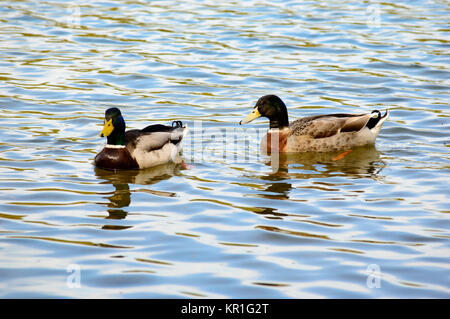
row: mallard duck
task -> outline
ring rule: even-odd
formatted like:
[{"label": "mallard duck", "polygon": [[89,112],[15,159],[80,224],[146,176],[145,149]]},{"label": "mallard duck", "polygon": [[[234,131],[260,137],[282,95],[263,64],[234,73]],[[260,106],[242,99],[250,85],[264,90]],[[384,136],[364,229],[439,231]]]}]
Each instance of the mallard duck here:
[{"label": "mallard duck", "polygon": [[239,124],[245,124],[250,122],[259,117],[265,117],[269,119],[270,123],[270,128],[267,133],[263,138],[261,144],[261,150],[269,154],[274,151],[290,153],[297,152],[325,152],[341,150],[374,143],[382,125],[388,115],[388,109],[383,116],[377,109],[368,114],[333,114],[312,116],[301,118],[289,123],[287,109],[283,101],[277,95],[267,95],[262,97],[258,100],[251,113],[244,119]]},{"label": "mallard duck", "polygon": [[150,125],[141,130],[136,129],[125,131],[125,122],[119,109],[115,107],[106,110],[105,114],[104,127],[100,134],[101,137],[107,137],[107,143],[100,153],[97,154],[94,160],[95,166],[101,168],[114,170],[125,169],[143,169],[166,163],[175,161],[181,149],[181,142],[187,131],[187,127],[183,125],[181,121],[174,121],[171,126],[167,126],[160,124]]}]

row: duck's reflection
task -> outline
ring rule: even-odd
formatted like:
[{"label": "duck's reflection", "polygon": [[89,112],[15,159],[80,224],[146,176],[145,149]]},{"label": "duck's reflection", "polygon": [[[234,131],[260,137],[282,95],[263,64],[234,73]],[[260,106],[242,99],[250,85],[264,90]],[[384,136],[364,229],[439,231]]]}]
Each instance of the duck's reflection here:
[{"label": "duck's reflection", "polygon": [[376,179],[383,168],[384,164],[380,157],[380,153],[373,145],[355,148],[347,151],[321,153],[313,152],[289,154],[281,154],[279,156],[267,156],[268,160],[265,164],[272,167],[272,175],[276,178],[281,178],[292,177],[293,169],[288,169],[289,165],[293,168],[299,168],[304,171],[308,171],[311,173],[301,174],[294,173],[296,177],[301,177],[305,178],[314,177],[328,177],[337,174],[354,177],[368,177]]},{"label": "duck's reflection", "polygon": [[[129,206],[131,203],[131,193],[129,184],[148,185],[154,184],[160,181],[168,179],[173,176],[178,174],[181,168],[180,164],[170,163],[143,170],[134,170],[114,171],[101,169],[96,167],[94,168],[96,176],[98,179],[102,180],[101,184],[112,184],[115,190],[113,191],[111,195],[106,197],[109,201],[106,205],[108,214],[107,219],[125,219],[128,213],[124,208]],[[158,191],[153,191],[149,189],[145,189],[145,191],[154,194],[165,196],[174,196],[173,193]],[[104,228],[111,229],[112,226],[104,226]]]},{"label": "duck's reflection", "polygon": [[272,167],[272,172],[258,177],[263,180],[269,181],[262,196],[266,198],[279,199],[289,199],[289,194],[293,187],[289,181],[296,179],[324,179],[334,176],[338,176],[352,178],[371,178],[377,180],[381,178],[380,173],[385,166],[380,156],[380,152],[372,144],[371,146],[359,147],[348,151],[321,153],[312,152],[308,153],[286,154],[280,154],[276,157],[273,155],[266,157],[265,164]]},{"label": "duck's reflection", "polygon": [[281,168],[275,173],[261,176],[261,179],[264,180],[269,181],[265,190],[266,193],[264,197],[274,199],[288,199],[289,192],[292,188],[292,184],[284,180],[288,180],[288,169],[286,164],[286,168]]}]

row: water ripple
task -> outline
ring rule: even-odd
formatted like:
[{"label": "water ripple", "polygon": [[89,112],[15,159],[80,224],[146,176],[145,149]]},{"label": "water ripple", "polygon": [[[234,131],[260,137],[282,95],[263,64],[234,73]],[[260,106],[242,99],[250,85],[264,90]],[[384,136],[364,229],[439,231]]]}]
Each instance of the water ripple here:
[{"label": "water ripple", "polygon": [[[0,275],[5,281],[1,297],[162,298],[421,298],[450,297],[449,267],[448,174],[450,159],[448,148],[449,117],[448,7],[443,1],[413,2],[369,2],[225,1],[145,2],[125,1],[95,3],[81,1],[1,2],[0,58]],[[261,121],[243,128],[237,125],[261,95],[278,93],[288,105],[290,119],[330,112],[358,112],[389,108],[390,114],[374,147],[357,148],[348,153],[300,154],[281,157],[278,165],[259,153],[259,142],[268,122]],[[184,144],[184,156],[187,166],[165,165],[147,170],[115,173],[94,168],[91,162],[104,143],[98,136],[105,108],[120,106],[130,129],[182,119],[192,129]],[[80,267],[80,290],[67,287],[68,269],[74,265]],[[379,289],[368,284],[372,268],[379,269]]]}]

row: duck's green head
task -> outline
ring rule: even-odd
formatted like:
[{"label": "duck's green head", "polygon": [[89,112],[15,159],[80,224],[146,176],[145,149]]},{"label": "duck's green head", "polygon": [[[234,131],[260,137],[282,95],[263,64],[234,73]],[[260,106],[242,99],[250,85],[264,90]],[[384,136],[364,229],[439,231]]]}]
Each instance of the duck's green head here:
[{"label": "duck's green head", "polygon": [[288,116],[287,109],[284,103],[278,96],[274,95],[265,95],[258,100],[251,113],[244,119],[239,124],[245,124],[250,122],[257,118],[262,117],[267,117],[270,121],[270,128],[276,128],[281,129],[289,126]]},{"label": "duck's green head", "polygon": [[105,111],[105,115],[104,126],[100,134],[101,137],[107,137],[107,143],[111,145],[124,145],[125,122],[123,118],[119,109],[115,107],[114,108],[110,108]]}]

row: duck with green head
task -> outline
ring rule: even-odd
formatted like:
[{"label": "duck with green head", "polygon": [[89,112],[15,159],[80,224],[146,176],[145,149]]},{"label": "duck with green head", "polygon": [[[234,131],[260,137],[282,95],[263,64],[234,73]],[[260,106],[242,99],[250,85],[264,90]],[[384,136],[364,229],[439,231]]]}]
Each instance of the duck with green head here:
[{"label": "duck with green head", "polygon": [[269,154],[275,151],[286,153],[311,152],[326,152],[352,148],[370,144],[374,144],[382,125],[388,115],[388,109],[383,116],[378,110],[363,114],[346,114],[340,113],[334,114],[318,115],[301,118],[289,123],[287,108],[283,101],[277,95],[267,95],[262,97],[258,100],[251,113],[244,119],[239,124],[245,124],[250,122],[259,117],[265,117],[269,119],[269,129],[267,133],[263,138],[261,142],[261,150],[265,153]]},{"label": "duck with green head", "polygon": [[171,126],[167,126],[160,124],[150,125],[141,130],[136,129],[125,131],[126,125],[120,110],[116,107],[105,110],[104,126],[99,136],[107,138],[107,143],[103,149],[97,154],[94,160],[94,165],[100,168],[113,170],[128,169],[142,169],[178,160],[178,156],[181,149],[181,142],[187,131],[187,127],[183,125],[181,121],[174,121]]}]

